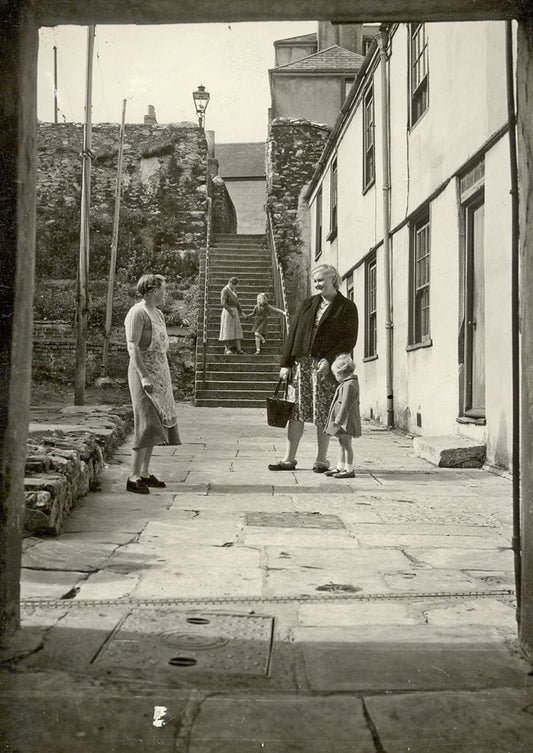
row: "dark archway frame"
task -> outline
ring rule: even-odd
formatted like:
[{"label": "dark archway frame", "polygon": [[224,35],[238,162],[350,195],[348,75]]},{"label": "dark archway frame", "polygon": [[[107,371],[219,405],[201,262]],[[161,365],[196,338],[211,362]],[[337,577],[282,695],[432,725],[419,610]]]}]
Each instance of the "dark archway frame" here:
[{"label": "dark archway frame", "polygon": [[0,577],[0,643],[6,643],[19,627],[20,571],[24,505],[23,486],[31,376],[32,306],[34,271],[35,231],[36,119],[36,82],[39,27],[67,24],[151,24],[291,20],[324,20],[351,22],[518,20],[517,78],[521,284],[521,480],[523,569],[520,637],[525,648],[533,653],[533,294],[533,83],[533,20],[530,0],[328,0],[201,0],[0,0],[0,58],[3,64],[0,85]]}]

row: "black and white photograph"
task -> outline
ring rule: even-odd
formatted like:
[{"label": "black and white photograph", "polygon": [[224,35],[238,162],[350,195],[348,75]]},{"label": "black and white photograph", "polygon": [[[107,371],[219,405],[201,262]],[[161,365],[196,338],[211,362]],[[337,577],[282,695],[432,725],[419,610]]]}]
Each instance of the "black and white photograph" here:
[{"label": "black and white photograph", "polygon": [[0,0],[0,609],[0,753],[531,753],[533,742],[533,10],[529,0],[64,0]]}]

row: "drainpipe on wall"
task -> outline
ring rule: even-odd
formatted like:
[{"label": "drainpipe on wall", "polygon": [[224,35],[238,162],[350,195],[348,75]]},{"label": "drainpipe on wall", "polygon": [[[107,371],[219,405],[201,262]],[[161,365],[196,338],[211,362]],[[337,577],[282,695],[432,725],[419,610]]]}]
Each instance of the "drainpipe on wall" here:
[{"label": "drainpipe on wall", "polygon": [[390,232],[390,163],[389,140],[390,126],[388,60],[389,26],[384,24],[380,28],[378,40],[380,52],[381,87],[381,130],[382,152],[383,188],[383,245],[385,292],[385,333],[386,337],[385,346],[386,388],[387,396],[387,427],[394,428],[393,379],[392,356],[393,327],[391,295]]},{"label": "drainpipe on wall", "polygon": [[516,619],[519,630],[521,621],[521,582],[522,576],[521,547],[520,460],[520,343],[519,320],[519,204],[515,103],[514,96],[514,77],[512,27],[512,22],[508,21],[506,25],[506,76],[510,158],[511,196],[511,317],[512,339],[512,420],[513,440],[512,444],[513,490],[513,524],[512,547],[514,554],[515,591],[516,595]]}]

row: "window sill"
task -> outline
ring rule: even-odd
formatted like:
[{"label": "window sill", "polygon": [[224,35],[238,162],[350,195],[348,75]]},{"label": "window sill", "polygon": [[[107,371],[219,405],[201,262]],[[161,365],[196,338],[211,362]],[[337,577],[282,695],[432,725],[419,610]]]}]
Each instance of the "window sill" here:
[{"label": "window sill", "polygon": [[327,236],[326,239],[326,241],[333,241],[337,236],[337,234],[338,230],[337,227],[333,228]]},{"label": "window sill", "polygon": [[375,178],[374,178],[365,185],[363,186],[362,191],[362,195],[365,195],[375,184]]},{"label": "window sill", "polygon": [[378,359],[378,355],[376,352],[376,354],[365,356],[362,360],[364,363],[373,361]]},{"label": "window sill", "polygon": [[477,417],[462,416],[456,417],[456,422],[460,424],[469,424],[482,425],[482,426],[486,425],[486,418]]},{"label": "window sill", "polygon": [[417,119],[414,123],[411,123],[408,130],[410,134],[418,125],[425,117],[429,109],[429,104],[424,111]]},{"label": "window sill", "polygon": [[424,348],[432,347],[433,343],[431,338],[429,340],[419,343],[410,344],[406,346],[406,351],[409,352]]}]

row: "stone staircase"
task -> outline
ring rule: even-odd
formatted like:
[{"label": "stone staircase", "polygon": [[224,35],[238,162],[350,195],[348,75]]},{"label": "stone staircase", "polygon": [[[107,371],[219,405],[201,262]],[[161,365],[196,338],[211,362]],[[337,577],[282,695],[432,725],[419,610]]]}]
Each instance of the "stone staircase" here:
[{"label": "stone staircase", "polygon": [[200,262],[200,311],[196,357],[195,404],[199,406],[264,407],[266,397],[272,393],[277,381],[279,370],[279,360],[282,347],[282,316],[274,313],[269,317],[267,342],[262,346],[261,355],[255,355],[255,342],[251,328],[252,318],[241,320],[244,334],[242,344],[244,354],[223,355],[223,345],[218,341],[221,314],[220,293],[230,277],[235,276],[240,280],[237,291],[244,314],[249,314],[255,305],[258,292],[266,292],[271,303],[275,306],[271,257],[264,235],[215,235],[212,240],[209,255],[207,298],[207,338],[205,387],[203,383],[203,299],[205,275],[205,257]]}]

